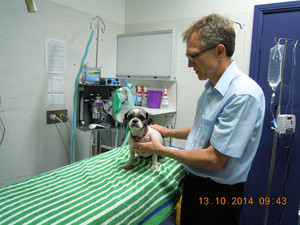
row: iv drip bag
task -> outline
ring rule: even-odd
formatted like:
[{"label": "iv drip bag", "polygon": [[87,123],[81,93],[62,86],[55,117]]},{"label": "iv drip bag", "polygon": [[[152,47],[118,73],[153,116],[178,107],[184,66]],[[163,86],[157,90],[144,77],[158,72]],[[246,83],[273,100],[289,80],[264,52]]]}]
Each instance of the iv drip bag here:
[{"label": "iv drip bag", "polygon": [[282,62],[283,60],[284,45],[282,45],[278,43],[276,43],[276,45],[270,49],[269,61],[268,70],[268,79],[269,85],[272,89],[274,92],[276,89],[276,88],[281,81]]}]

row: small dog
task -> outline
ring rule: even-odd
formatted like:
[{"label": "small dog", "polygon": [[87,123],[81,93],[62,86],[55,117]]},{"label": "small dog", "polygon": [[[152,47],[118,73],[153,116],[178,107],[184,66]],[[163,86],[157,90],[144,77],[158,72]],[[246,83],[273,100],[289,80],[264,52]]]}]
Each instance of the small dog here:
[{"label": "small dog", "polygon": [[[130,110],[124,115],[124,121],[125,127],[129,125],[130,132],[130,136],[129,137],[128,142],[130,149],[130,157],[129,162],[123,167],[126,169],[132,169],[133,167],[134,160],[135,156],[135,151],[131,148],[136,146],[133,141],[133,140],[137,142],[147,142],[151,139],[149,139],[150,132],[157,139],[165,146],[166,146],[165,140],[163,138],[159,132],[152,128],[148,126],[152,121],[152,120],[149,116],[149,114],[144,110],[139,108],[135,108]],[[154,154],[152,156],[152,164],[151,169],[156,170],[158,169],[157,161],[158,159],[158,155]],[[164,158],[160,156],[159,162],[164,162]],[[140,156],[147,157],[151,156],[152,155],[145,154]]]}]

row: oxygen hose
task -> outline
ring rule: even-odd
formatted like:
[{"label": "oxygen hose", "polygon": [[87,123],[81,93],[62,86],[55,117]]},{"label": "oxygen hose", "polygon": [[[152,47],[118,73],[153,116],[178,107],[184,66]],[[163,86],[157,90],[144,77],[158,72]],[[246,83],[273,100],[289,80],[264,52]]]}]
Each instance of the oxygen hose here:
[{"label": "oxygen hose", "polygon": [[73,119],[72,128],[71,147],[71,155],[70,153],[71,159],[71,163],[74,163],[75,161],[75,146],[76,128],[76,117],[77,99],[77,95],[78,89],[77,91],[78,86],[78,82],[80,75],[81,75],[85,60],[88,54],[89,48],[95,31],[93,28],[88,42],[88,43],[86,47],[85,53],[82,59],[79,71],[78,72],[75,82],[75,89],[73,101]]}]

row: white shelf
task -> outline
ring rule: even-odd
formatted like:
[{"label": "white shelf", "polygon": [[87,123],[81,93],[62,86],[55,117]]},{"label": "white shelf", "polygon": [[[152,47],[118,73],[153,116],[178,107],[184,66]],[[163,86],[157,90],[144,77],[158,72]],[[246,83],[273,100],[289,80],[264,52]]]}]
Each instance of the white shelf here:
[{"label": "white shelf", "polygon": [[176,109],[171,108],[167,109],[161,109],[163,108],[158,109],[145,107],[135,106],[137,108],[141,108],[143,109],[151,115],[158,115],[172,113],[176,113]]}]

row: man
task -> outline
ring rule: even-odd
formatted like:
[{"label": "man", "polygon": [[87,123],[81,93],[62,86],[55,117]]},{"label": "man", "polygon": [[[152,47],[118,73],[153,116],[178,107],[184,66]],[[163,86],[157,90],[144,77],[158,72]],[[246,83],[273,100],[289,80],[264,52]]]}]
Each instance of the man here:
[{"label": "man", "polygon": [[186,54],[188,58],[188,66],[192,67],[200,80],[208,80],[205,86],[205,90],[199,98],[194,123],[191,128],[177,129],[168,129],[157,125],[151,126],[156,129],[165,137],[187,139],[185,150],[175,150],[162,146],[153,136],[149,143],[135,143],[140,147],[136,148],[137,153],[146,154],[144,153],[158,154],[178,160],[185,166],[187,170],[183,192],[181,218],[181,224],[203,224],[230,225],[239,224],[240,214],[243,206],[234,201],[244,197],[244,183],[247,179],[251,164],[257,150],[262,130],[265,107],[264,95],[261,89],[251,78],[240,71],[232,57],[235,46],[235,33],[232,22],[228,19],[216,14],[211,14],[196,22],[184,32],[183,39],[186,43]]}]

